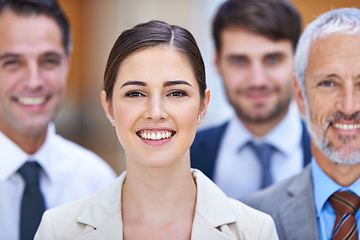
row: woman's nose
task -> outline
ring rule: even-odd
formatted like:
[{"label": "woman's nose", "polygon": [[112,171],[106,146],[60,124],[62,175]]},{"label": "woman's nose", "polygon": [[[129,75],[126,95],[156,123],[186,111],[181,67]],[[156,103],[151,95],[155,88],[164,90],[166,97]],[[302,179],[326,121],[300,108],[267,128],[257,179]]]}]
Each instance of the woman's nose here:
[{"label": "woman's nose", "polygon": [[160,121],[166,119],[168,116],[164,108],[164,100],[160,97],[153,97],[149,99],[147,109],[144,115],[145,118],[147,119],[151,119],[154,121]]}]

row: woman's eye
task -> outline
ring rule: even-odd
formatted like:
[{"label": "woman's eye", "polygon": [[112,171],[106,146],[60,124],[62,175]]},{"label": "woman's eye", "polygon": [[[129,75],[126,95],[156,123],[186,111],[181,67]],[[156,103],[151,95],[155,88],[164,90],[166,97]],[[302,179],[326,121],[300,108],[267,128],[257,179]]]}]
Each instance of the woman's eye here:
[{"label": "woman's eye", "polygon": [[187,96],[187,94],[185,92],[181,91],[176,91],[172,92],[168,95],[170,96],[179,97],[183,96]]},{"label": "woman's eye", "polygon": [[140,92],[136,91],[132,91],[132,92],[125,93],[127,94],[124,96],[128,97],[132,97],[132,98],[144,96],[144,94]]}]

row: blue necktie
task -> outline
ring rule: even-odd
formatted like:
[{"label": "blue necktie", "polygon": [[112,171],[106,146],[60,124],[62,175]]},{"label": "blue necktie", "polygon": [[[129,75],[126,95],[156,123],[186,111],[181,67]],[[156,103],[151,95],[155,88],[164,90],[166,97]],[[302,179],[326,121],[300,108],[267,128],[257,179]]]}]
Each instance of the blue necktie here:
[{"label": "blue necktie", "polygon": [[40,189],[39,182],[39,170],[40,166],[35,162],[26,162],[18,171],[23,178],[25,182],[25,187],[21,203],[20,224],[20,240],[32,240],[34,236],[40,222],[43,213],[45,209],[44,199]]},{"label": "blue necktie", "polygon": [[261,144],[256,144],[252,142],[248,143],[253,149],[262,167],[262,176],[261,189],[265,188],[273,183],[273,180],[271,172],[271,158],[273,151],[274,153],[274,148],[270,145],[265,143]]}]

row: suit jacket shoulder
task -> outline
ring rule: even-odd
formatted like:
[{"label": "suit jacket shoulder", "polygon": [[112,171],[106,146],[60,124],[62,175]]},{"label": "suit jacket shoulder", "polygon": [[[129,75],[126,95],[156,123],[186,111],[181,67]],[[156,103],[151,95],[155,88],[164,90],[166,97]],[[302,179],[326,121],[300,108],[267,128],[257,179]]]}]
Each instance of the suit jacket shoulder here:
[{"label": "suit jacket shoulder", "polygon": [[275,222],[279,238],[286,240],[304,239],[313,240],[318,239],[318,232],[317,219],[314,201],[313,188],[311,172],[311,164],[309,164],[302,172],[295,176],[262,190],[242,199],[243,202],[248,205],[271,215]]},{"label": "suit jacket shoulder", "polygon": [[201,170],[205,175],[211,179],[213,179],[214,170],[218,153],[218,152],[223,135],[227,127],[229,122],[227,122],[219,126],[214,127],[197,132],[196,136],[192,145],[190,149],[191,163],[191,167]]}]

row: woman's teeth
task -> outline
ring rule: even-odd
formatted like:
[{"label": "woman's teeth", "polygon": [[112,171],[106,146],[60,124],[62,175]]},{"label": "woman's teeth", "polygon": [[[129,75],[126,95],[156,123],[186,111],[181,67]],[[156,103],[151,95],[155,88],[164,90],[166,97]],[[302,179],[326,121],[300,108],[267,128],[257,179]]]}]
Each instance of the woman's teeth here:
[{"label": "woman's teeth", "polygon": [[167,131],[164,131],[160,132],[141,132],[140,131],[139,136],[144,139],[156,140],[160,140],[168,138],[172,136],[173,134],[173,132]]}]

